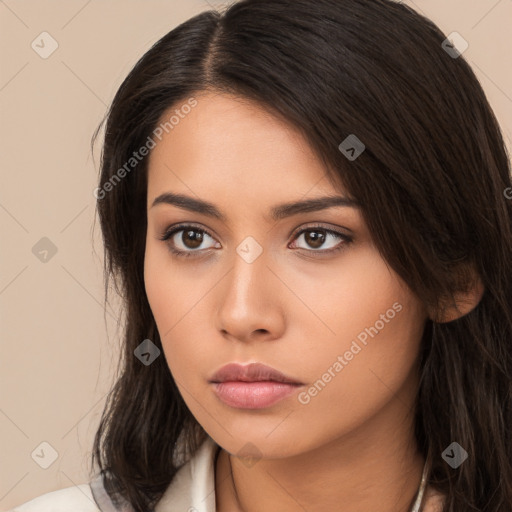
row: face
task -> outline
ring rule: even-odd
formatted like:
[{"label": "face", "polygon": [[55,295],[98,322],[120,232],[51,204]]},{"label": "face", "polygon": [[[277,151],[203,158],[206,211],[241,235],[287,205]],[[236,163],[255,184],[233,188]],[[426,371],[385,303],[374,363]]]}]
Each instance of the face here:
[{"label": "face", "polygon": [[[421,303],[381,257],[372,240],[357,205],[344,204],[310,211],[288,210],[277,218],[271,214],[277,206],[328,196],[350,198],[342,186],[329,183],[323,165],[300,134],[291,126],[267,113],[262,107],[243,99],[221,94],[204,93],[194,96],[197,103],[165,133],[150,152],[148,174],[148,222],[144,273],[147,295],[160,334],[167,363],[186,404],[207,433],[226,450],[235,454],[250,441],[266,457],[283,457],[307,451],[353,433],[372,420],[404,390],[412,389],[420,341],[427,315]],[[258,407],[230,405],[220,398],[210,380],[215,372],[231,361],[242,364],[260,361],[300,383],[279,401]],[[222,217],[171,202],[154,200],[166,194],[180,194],[212,204]],[[269,384],[261,393],[290,387]],[[163,116],[166,120],[181,106],[177,105]]]}]

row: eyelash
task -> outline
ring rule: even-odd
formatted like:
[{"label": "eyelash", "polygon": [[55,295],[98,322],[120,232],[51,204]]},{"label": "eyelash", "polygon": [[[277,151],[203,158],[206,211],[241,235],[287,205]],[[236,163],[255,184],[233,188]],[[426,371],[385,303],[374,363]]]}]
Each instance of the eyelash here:
[{"label": "eyelash", "polygon": [[[317,225],[309,226],[295,233],[294,234],[293,242],[301,235],[306,232],[315,231],[315,230],[324,232],[327,234],[331,234],[342,240],[341,242],[337,247],[326,250],[300,249],[315,253],[328,254],[336,253],[345,248],[345,246],[352,242],[354,238],[335,230],[329,229],[319,224]],[[181,231],[189,230],[207,234],[210,237],[214,239],[213,235],[207,230],[191,224],[180,224],[170,229],[165,231],[162,236],[157,237],[160,240],[166,242],[175,234]],[[170,243],[166,243],[167,246],[171,253],[178,257],[197,257],[196,254],[202,252],[202,250],[196,250],[182,251],[177,249]]]}]

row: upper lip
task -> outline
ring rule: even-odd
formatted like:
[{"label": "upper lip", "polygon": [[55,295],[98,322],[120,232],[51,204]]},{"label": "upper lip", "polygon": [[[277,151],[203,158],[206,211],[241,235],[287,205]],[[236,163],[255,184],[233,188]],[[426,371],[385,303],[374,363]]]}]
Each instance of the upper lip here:
[{"label": "upper lip", "polygon": [[215,383],[230,381],[255,382],[262,381],[271,381],[294,384],[302,384],[302,383],[285,375],[279,371],[271,367],[261,363],[252,363],[245,365],[237,363],[230,363],[217,370],[209,381]]}]

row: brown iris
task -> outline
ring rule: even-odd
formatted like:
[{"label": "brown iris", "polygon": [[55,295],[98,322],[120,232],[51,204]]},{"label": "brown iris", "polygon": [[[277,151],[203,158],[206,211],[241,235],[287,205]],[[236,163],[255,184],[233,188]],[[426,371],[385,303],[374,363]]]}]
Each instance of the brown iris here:
[{"label": "brown iris", "polygon": [[312,247],[317,248],[322,246],[325,241],[325,234],[320,231],[314,230],[316,231],[305,231],[304,234],[305,239],[308,244]]},{"label": "brown iris", "polygon": [[191,249],[196,248],[200,246],[203,240],[203,232],[197,230],[189,229],[184,231],[182,235],[182,241],[186,247]]}]

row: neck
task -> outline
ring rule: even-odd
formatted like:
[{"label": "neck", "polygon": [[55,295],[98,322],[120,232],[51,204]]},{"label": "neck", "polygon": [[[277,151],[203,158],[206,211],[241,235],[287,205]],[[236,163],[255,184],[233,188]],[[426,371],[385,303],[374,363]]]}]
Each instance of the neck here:
[{"label": "neck", "polygon": [[348,433],[307,451],[290,457],[269,459],[264,457],[249,467],[236,457],[221,449],[217,462],[216,475],[217,512],[254,512],[264,510],[278,510],[285,512],[324,510],[334,510],[345,512],[356,510],[378,510],[382,512],[410,512],[420,484],[425,460],[418,451],[415,439],[412,408],[413,398],[394,396],[386,406],[369,420]]}]

